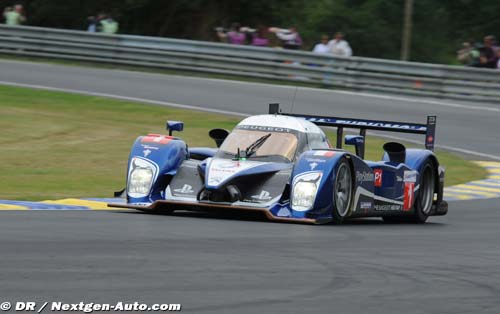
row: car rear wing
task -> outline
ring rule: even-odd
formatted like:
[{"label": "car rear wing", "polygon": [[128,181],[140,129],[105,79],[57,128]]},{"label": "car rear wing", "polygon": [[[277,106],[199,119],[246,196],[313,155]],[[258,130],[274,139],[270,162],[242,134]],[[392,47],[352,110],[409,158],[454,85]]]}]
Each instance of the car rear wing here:
[{"label": "car rear wing", "polygon": [[366,137],[366,130],[375,130],[393,132],[419,134],[423,134],[426,136],[425,141],[425,148],[432,151],[434,150],[436,123],[436,115],[427,116],[427,124],[421,124],[402,122],[375,120],[356,119],[350,118],[331,117],[312,115],[285,113],[281,112],[278,104],[269,104],[269,113],[303,118],[317,125],[322,126],[337,127],[337,140],[336,147],[341,150],[342,146],[342,141],[344,128],[356,129],[360,129],[360,136]]}]

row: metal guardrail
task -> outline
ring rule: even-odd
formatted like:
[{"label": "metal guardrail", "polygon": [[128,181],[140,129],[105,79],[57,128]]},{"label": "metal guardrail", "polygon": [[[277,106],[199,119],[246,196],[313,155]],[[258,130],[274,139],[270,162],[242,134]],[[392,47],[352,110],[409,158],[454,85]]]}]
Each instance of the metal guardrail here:
[{"label": "metal guardrail", "polygon": [[42,57],[117,64],[165,69],[182,70],[292,81],[297,81],[362,91],[389,93],[438,98],[500,103],[500,71],[440,65],[356,57],[346,58],[336,58],[332,56],[314,54],[310,52],[234,45],[197,41],[126,35],[109,35],[47,28],[0,25],[0,52],[16,55]]}]

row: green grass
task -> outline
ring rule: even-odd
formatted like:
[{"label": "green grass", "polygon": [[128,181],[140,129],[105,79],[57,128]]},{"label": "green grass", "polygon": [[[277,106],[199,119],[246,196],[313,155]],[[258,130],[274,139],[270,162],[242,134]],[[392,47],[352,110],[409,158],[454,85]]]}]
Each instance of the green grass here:
[{"label": "green grass", "polygon": [[[64,93],[0,86],[0,129],[2,133],[0,137],[0,199],[39,200],[75,197],[110,197],[114,191],[122,188],[125,183],[126,162],[131,145],[137,136],[149,133],[165,133],[164,126],[167,119],[185,121],[185,130],[181,135],[190,146],[215,146],[206,133],[215,126],[230,129],[241,119],[198,111],[190,111],[158,106],[154,106],[96,97],[91,97]],[[437,152],[441,161],[447,168],[447,185],[483,178],[486,172],[478,166],[457,156],[443,152]],[[381,155],[382,139],[369,137],[367,147],[367,158],[378,159]],[[333,133],[329,133],[333,141]]]}]

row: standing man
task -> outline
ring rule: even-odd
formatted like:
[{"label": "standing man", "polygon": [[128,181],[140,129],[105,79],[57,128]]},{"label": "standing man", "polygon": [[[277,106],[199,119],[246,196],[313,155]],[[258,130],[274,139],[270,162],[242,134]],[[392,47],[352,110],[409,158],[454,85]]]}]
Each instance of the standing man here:
[{"label": "standing man", "polygon": [[87,19],[88,26],[87,27],[87,31],[93,33],[97,32],[97,21],[95,17],[96,16],[89,16]]},{"label": "standing man", "polygon": [[497,47],[493,44],[495,44],[495,37],[491,35],[484,37],[484,45],[479,49],[480,55],[479,59],[479,63],[475,65],[476,67],[487,68],[497,68]]},{"label": "standing man", "polygon": [[315,53],[322,54],[326,54],[330,52],[330,48],[328,44],[329,40],[328,35],[322,35],[321,40],[321,41],[314,46],[313,51]]},{"label": "standing man", "polygon": [[238,45],[244,45],[246,42],[246,35],[243,31],[244,28],[238,23],[237,24],[236,22],[231,24],[230,30],[226,33],[223,29],[218,28],[217,30],[217,34],[219,38],[222,42],[227,42],[231,44]]},{"label": "standing man", "polygon": [[290,29],[283,29],[274,27],[270,27],[268,31],[275,33],[278,38],[283,42],[283,48],[285,49],[298,50],[302,45],[302,40],[296,28],[294,27],[290,27]]},{"label": "standing man", "polygon": [[25,22],[27,20],[26,19],[23,13],[23,6],[21,5],[15,5],[14,8],[10,7],[7,7],[4,11],[5,24],[7,25],[16,26],[21,24]]},{"label": "standing man", "polygon": [[328,44],[330,48],[330,51],[334,56],[339,57],[351,57],[352,55],[352,50],[349,44],[345,39],[344,41],[344,34],[341,32],[337,32],[334,37],[335,38],[328,43]]},{"label": "standing man", "polygon": [[119,26],[118,22],[115,21],[111,16],[107,15],[100,21],[100,29],[102,33],[109,34],[115,34],[118,32]]},{"label": "standing man", "polygon": [[251,44],[252,46],[263,47],[267,47],[269,44],[268,32],[267,28],[261,25],[259,25],[254,33],[252,33],[252,37]]}]

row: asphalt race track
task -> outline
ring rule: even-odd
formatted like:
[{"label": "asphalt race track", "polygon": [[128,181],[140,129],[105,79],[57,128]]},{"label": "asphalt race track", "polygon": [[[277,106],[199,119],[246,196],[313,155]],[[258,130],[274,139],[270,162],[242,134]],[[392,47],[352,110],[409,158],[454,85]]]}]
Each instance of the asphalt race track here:
[{"label": "asphalt race track", "polygon": [[[451,202],[448,216],[433,218],[426,225],[387,225],[377,219],[356,221],[340,226],[318,226],[272,223],[255,216],[236,216],[181,213],[174,216],[150,215],[132,211],[0,211],[0,300],[16,300],[112,303],[118,301],[151,303],[181,303],[185,312],[208,313],[500,313],[500,206],[497,199],[482,200]],[[0,61],[0,81],[102,93],[247,113],[266,112],[266,103],[279,102],[289,106],[294,89],[270,86],[130,72]],[[438,113],[438,144],[484,153],[493,159],[500,154],[499,128],[500,108],[493,105],[471,105],[407,101],[305,89],[299,89],[295,105],[295,112],[317,113],[397,120],[424,121],[425,114]]]}]

